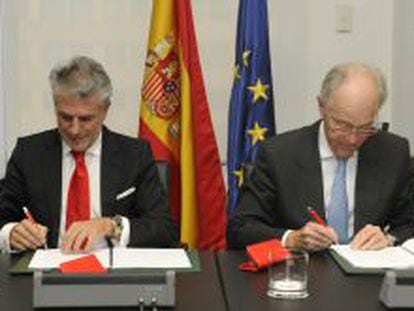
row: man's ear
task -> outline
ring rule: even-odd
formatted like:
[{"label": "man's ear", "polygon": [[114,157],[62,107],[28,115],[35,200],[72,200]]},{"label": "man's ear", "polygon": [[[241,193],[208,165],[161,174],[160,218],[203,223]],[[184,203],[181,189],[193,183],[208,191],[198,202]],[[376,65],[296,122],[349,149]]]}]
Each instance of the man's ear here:
[{"label": "man's ear", "polygon": [[324,117],[325,111],[325,106],[324,102],[319,94],[317,97],[318,107],[320,115],[320,116],[323,120]]}]

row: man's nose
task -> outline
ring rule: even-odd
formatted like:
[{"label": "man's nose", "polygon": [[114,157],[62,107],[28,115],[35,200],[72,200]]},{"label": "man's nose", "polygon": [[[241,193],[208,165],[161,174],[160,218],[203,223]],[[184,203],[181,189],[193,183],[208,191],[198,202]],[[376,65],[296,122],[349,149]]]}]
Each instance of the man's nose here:
[{"label": "man's nose", "polygon": [[359,145],[361,141],[362,137],[361,136],[358,132],[354,131],[351,131],[353,132],[348,133],[347,138],[348,143],[354,145]]},{"label": "man's nose", "polygon": [[77,118],[73,118],[72,123],[71,121],[70,127],[69,129],[71,134],[74,135],[78,134],[80,130],[80,126],[79,121]]}]

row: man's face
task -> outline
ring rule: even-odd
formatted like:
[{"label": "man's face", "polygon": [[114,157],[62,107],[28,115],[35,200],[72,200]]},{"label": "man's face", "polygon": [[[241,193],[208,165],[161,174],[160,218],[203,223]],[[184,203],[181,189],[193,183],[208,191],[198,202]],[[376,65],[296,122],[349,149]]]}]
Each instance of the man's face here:
[{"label": "man's face", "polygon": [[324,124],[328,143],[335,156],[339,158],[349,158],[357,151],[368,138],[375,134],[376,130],[374,126],[377,117],[379,101],[378,93],[371,79],[361,75],[352,77],[337,88],[332,94],[332,102],[330,106],[320,101],[320,111]]},{"label": "man's face", "polygon": [[81,98],[78,96],[59,96],[55,97],[55,110],[59,131],[62,138],[69,147],[75,151],[85,151],[94,143],[100,132],[107,113],[108,106],[96,95],[88,98]]}]

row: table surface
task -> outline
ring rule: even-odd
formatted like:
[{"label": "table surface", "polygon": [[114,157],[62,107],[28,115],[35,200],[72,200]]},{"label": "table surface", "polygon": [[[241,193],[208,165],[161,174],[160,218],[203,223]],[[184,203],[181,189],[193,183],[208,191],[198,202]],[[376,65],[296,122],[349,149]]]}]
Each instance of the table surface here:
[{"label": "table surface", "polygon": [[385,306],[379,301],[378,296],[383,279],[382,275],[345,275],[328,253],[315,254],[311,255],[308,272],[308,287],[309,297],[301,300],[283,300],[271,298],[266,296],[268,275],[266,270],[256,273],[239,271],[238,266],[241,262],[247,261],[246,255],[242,252],[231,251],[218,253],[218,264],[222,279],[225,296],[230,310],[327,310],[367,310],[387,310]]},{"label": "table surface", "polygon": [[[178,273],[176,280],[176,306],[174,310],[204,310],[208,311],[235,310],[239,311],[248,310],[370,310],[387,310],[378,299],[378,295],[383,279],[381,275],[348,276],[344,274],[328,254],[315,254],[311,256],[308,272],[309,279],[308,284],[309,297],[302,300],[282,300],[266,297],[267,285],[267,270],[258,273],[242,272],[237,268],[239,264],[247,260],[244,252],[236,251],[217,252],[200,252],[201,272]],[[28,275],[10,275],[8,269],[18,258],[3,253],[0,257],[0,310],[32,310],[32,277]],[[96,308],[87,310],[102,310]]]},{"label": "table surface", "polygon": [[[208,311],[219,310],[217,311],[226,310],[225,302],[217,269],[215,253],[210,252],[199,252],[201,268],[201,272],[185,272],[176,274],[176,306],[173,310],[204,310]],[[33,293],[32,275],[10,275],[8,271],[9,267],[19,259],[15,256],[11,256],[3,253],[0,257],[0,310],[15,311],[32,310]],[[108,310],[108,308],[88,308],[87,310]],[[122,310],[138,310],[135,308],[122,308]]]}]

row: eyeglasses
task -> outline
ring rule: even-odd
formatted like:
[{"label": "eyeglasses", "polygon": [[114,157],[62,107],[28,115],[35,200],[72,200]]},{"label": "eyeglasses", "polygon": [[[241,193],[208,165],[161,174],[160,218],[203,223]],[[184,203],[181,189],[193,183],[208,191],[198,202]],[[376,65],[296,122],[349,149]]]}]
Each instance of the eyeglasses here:
[{"label": "eyeglasses", "polygon": [[380,124],[377,122],[373,122],[372,124],[361,126],[355,126],[352,124],[346,121],[342,120],[340,120],[332,116],[330,116],[328,120],[330,120],[330,127],[332,130],[340,132],[344,134],[354,134],[362,136],[369,136],[373,135],[379,131]]}]

